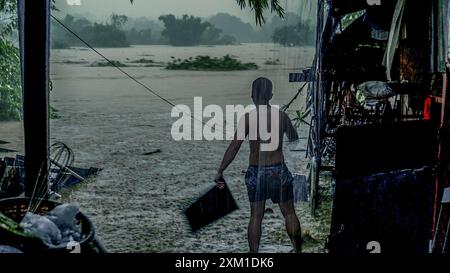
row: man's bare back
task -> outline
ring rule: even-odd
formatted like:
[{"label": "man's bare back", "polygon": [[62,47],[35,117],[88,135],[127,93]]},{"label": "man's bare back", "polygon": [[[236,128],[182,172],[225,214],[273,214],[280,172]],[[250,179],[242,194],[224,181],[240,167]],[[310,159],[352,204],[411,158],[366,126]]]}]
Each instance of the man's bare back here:
[{"label": "man's bare back", "polygon": [[[283,147],[283,137],[285,133],[288,137],[289,141],[294,141],[298,139],[298,135],[289,118],[287,114],[283,112],[278,109],[275,110],[279,112],[279,134],[278,132],[279,140],[279,144],[276,150],[272,151],[262,151],[260,147],[261,145],[261,140],[258,133],[258,140],[249,140],[250,147],[249,165],[268,166],[281,164],[284,162]],[[250,128],[249,113],[245,115],[246,133],[248,133]],[[268,106],[269,110],[267,112],[268,117],[267,118],[268,123],[267,126],[271,132],[271,120],[270,116],[272,107]],[[259,131],[259,127],[258,123],[257,126],[252,127]],[[256,109],[252,111],[259,111]]]}]

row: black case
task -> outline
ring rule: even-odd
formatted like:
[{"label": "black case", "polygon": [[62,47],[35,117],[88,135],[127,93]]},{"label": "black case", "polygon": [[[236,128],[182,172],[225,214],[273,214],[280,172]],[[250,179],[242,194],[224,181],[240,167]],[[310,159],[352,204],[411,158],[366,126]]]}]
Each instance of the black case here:
[{"label": "black case", "polygon": [[224,189],[220,189],[215,186],[200,198],[188,208],[185,211],[187,218],[192,229],[192,231],[196,231],[205,226],[225,216],[238,209],[238,207],[226,183]]}]

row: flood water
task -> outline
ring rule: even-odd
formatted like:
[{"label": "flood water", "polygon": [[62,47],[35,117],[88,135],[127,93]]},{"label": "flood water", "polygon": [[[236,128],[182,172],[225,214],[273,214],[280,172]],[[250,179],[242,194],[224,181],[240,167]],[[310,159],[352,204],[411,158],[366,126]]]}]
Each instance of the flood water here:
[{"label": "flood water", "polygon": [[[59,112],[60,118],[51,120],[51,141],[64,141],[75,153],[75,165],[82,167],[97,167],[103,169],[97,177],[64,194],[65,201],[78,203],[95,224],[97,234],[110,252],[248,252],[246,226],[249,215],[249,204],[242,172],[247,166],[249,148],[245,142],[236,159],[225,172],[225,177],[239,206],[239,210],[196,233],[191,232],[183,213],[186,208],[213,185],[213,178],[227,146],[228,141],[173,141],[170,133],[172,124],[176,119],[170,117],[172,106],[163,101],[113,67],[90,67],[92,63],[102,60],[95,53],[82,47],[64,50],[51,50],[51,79],[54,84],[50,102]],[[261,76],[270,78],[274,84],[273,104],[282,105],[290,101],[302,83],[288,83],[288,75],[292,72],[298,72],[312,64],[314,47],[284,47],[272,44],[244,44],[235,46],[196,47],[136,46],[128,48],[98,49],[110,59],[131,65],[122,69],[174,104],[193,105],[194,97],[202,97],[204,105],[250,104],[251,81]],[[258,70],[222,72],[190,71],[175,71],[157,67],[132,66],[132,61],[143,59],[166,63],[175,58],[183,59],[200,55],[222,57],[227,54],[244,62],[253,62],[260,66]],[[267,207],[273,207],[274,213],[266,215],[263,222],[262,252],[289,252],[292,248],[285,230],[280,210],[268,201]],[[322,252],[329,225],[326,219],[313,219],[306,204],[297,204],[296,209],[301,221],[303,231],[307,236],[304,250],[308,252]],[[308,162],[303,151],[291,151],[306,149],[306,140],[302,139],[297,143],[285,147],[286,163],[293,173],[304,173]],[[305,96],[301,96],[292,106],[293,111],[300,109],[304,104]],[[8,128],[20,135],[21,125],[8,122]],[[306,138],[309,128],[301,125],[299,132],[301,137]],[[266,61],[279,59],[279,65],[265,65]],[[158,149],[162,152],[147,156],[141,155]],[[23,150],[18,142],[18,150]]]}]

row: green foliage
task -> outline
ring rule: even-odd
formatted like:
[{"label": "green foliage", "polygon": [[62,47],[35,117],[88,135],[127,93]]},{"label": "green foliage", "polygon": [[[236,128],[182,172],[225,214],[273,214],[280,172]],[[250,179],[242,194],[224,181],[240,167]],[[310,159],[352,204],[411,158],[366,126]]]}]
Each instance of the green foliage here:
[{"label": "green foliage", "polygon": [[126,35],[129,42],[134,45],[148,45],[156,43],[153,39],[152,34],[152,29],[148,28],[149,29],[140,30],[136,30],[134,27],[126,32]]},{"label": "green foliage", "polygon": [[[222,12],[215,15],[207,20],[216,27],[222,30],[222,35],[229,35],[235,38],[238,42],[250,43],[251,42],[261,42],[269,39],[259,31],[255,30],[255,29],[250,23],[244,22],[238,17]],[[273,31],[269,33],[272,35]]]},{"label": "green foliage", "polygon": [[315,32],[309,23],[301,22],[299,24],[295,25],[286,26],[276,29],[273,36],[273,41],[282,45],[289,46],[298,46],[313,45],[315,42]]},{"label": "green foliage", "polygon": [[17,48],[6,39],[9,37],[17,27],[17,16],[16,14],[17,4],[15,0],[0,0],[0,13],[2,14],[2,18],[0,21],[0,100],[0,121],[11,120],[19,120],[22,115],[21,111],[22,107],[21,92],[20,67],[20,61],[19,52]]},{"label": "green foliage", "polygon": [[11,35],[16,28],[17,26],[17,4],[16,0],[0,0],[0,12],[2,16],[0,20],[0,39],[4,40],[3,39],[8,36]]},{"label": "green foliage", "polygon": [[28,234],[24,233],[22,228],[18,225],[20,224],[16,222],[7,216],[0,212],[0,229],[4,231],[2,232],[6,231],[16,236],[19,236],[23,238],[30,238],[30,236]]},{"label": "green foliage", "polygon": [[[0,39],[3,39],[8,36],[12,34],[17,28],[18,21],[17,18],[17,0],[0,0],[0,14],[2,14],[2,17],[0,19]],[[56,10],[55,4],[55,0],[51,0],[52,9]]]},{"label": "green foliage", "polygon": [[209,25],[202,34],[200,42],[201,43],[205,45],[211,45],[216,43],[221,37],[222,30],[212,25]]},{"label": "green foliage", "polygon": [[363,10],[361,11],[359,11],[348,14],[341,19],[340,23],[341,25],[341,29],[344,30],[359,18],[365,14],[365,11]]},{"label": "green foliage", "polygon": [[[255,16],[256,24],[258,25],[262,25],[262,23],[265,23],[264,11],[269,9],[273,12],[277,13],[278,17],[283,17],[285,12],[284,11],[280,4],[280,0],[236,0],[236,1],[241,8],[242,9],[246,8],[248,5],[255,12]],[[130,1],[133,5],[134,0],[130,0]]]},{"label": "green foliage", "polygon": [[221,58],[212,58],[208,56],[198,56],[194,58],[184,59],[186,60],[177,59],[173,58],[173,61],[169,62],[165,69],[172,70],[186,70],[209,71],[222,71],[245,70],[255,70],[259,67],[254,63],[243,63],[236,59],[235,59],[228,55]]},{"label": "green foliage", "polygon": [[266,22],[265,21],[264,15],[264,11],[269,9],[273,12],[277,13],[278,17],[283,17],[285,12],[283,8],[279,5],[279,0],[236,0],[242,10],[248,6],[255,12],[255,17],[256,23],[257,25],[261,25]]},{"label": "green foliage", "polygon": [[158,18],[165,24],[165,28],[161,34],[167,38],[168,38],[170,44],[174,46],[192,46],[199,45],[203,34],[211,25],[206,22],[202,22],[201,18],[196,17],[192,16],[184,15],[179,19],[174,16],[175,15],[170,14],[161,16]]},{"label": "green foliage", "polygon": [[228,35],[222,35],[222,30],[208,22],[202,22],[202,19],[197,17],[184,15],[180,18],[176,18],[173,14],[160,16],[159,19],[164,23],[165,27],[161,34],[166,37],[170,45],[177,46],[194,46],[202,44],[205,45],[227,45],[236,43],[236,39]]},{"label": "green foliage", "polygon": [[112,25],[116,27],[116,28],[121,29],[128,21],[128,17],[124,15],[120,15],[116,14],[113,13],[110,17],[111,26]]},{"label": "green foliage", "polygon": [[0,116],[0,120],[19,120],[21,116],[22,103],[21,96],[20,64],[19,66],[20,61],[18,49],[8,42],[4,40],[0,40]]},{"label": "green foliage", "polygon": [[309,113],[306,112],[301,109],[293,112],[291,116],[292,116],[292,120],[293,124],[294,127],[298,128],[303,124],[310,125],[306,120],[307,116],[308,118]]},{"label": "green foliage", "polygon": [[119,47],[129,47],[130,45],[127,39],[124,31],[111,24],[104,24],[94,23],[94,25],[86,27],[81,34],[92,46],[97,47],[112,47],[110,48]]},{"label": "green foliage", "polygon": [[[79,35],[93,46],[96,47],[128,47],[130,44],[128,40],[125,31],[121,29],[128,19],[126,16],[113,14],[110,18],[110,22],[106,23],[93,23],[84,18],[76,18],[72,15],[68,15],[63,19],[63,23],[70,29]],[[53,21],[52,24],[52,48],[56,49],[67,48],[71,46],[85,46],[78,39],[57,23]]]}]

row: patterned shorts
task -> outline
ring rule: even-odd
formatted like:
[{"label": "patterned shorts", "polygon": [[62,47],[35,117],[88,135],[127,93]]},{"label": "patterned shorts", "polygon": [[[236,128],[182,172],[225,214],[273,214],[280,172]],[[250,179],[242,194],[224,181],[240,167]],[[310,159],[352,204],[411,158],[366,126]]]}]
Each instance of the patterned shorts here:
[{"label": "patterned shorts", "polygon": [[268,199],[271,199],[273,203],[284,203],[293,200],[293,176],[285,164],[278,164],[280,165],[266,166],[256,166],[252,165],[248,167],[245,177],[245,181],[247,188],[250,203],[264,201]]}]

